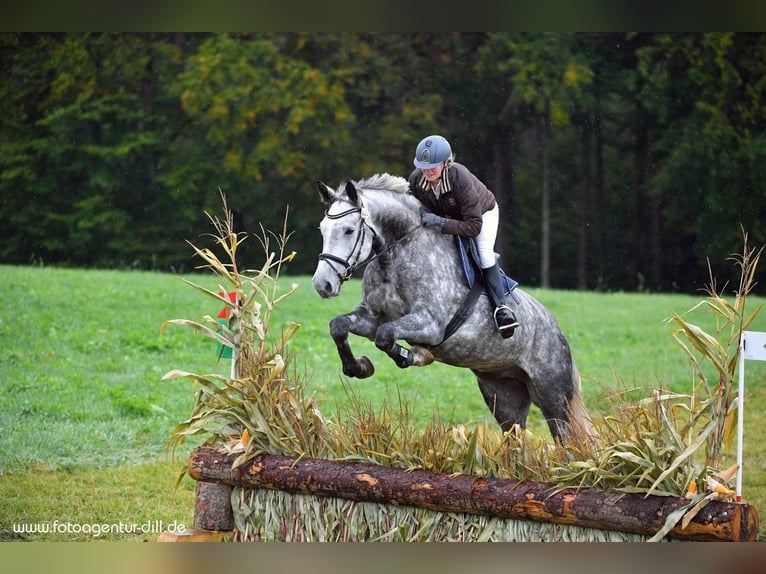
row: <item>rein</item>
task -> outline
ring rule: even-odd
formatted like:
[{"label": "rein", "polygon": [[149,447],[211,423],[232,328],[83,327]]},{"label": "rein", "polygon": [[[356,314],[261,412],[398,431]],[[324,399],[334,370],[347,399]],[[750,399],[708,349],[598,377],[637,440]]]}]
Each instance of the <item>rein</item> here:
[{"label": "rein", "polygon": [[[351,278],[354,272],[359,268],[377,258],[391,251],[395,246],[408,237],[415,231],[420,228],[420,224],[415,226],[401,237],[379,249],[375,249],[376,241],[379,245],[383,243],[376,231],[366,221],[369,214],[368,210],[363,205],[353,207],[340,213],[331,215],[325,210],[325,216],[330,219],[338,219],[354,213],[360,213],[360,223],[355,242],[348,257],[344,259],[331,253],[320,253],[318,257],[320,261],[326,261],[335,271],[340,280],[344,282]],[[374,253],[366,259],[360,261],[359,259],[352,263],[351,260],[356,252],[361,253],[365,240],[364,226],[373,233],[373,247]],[[344,266],[343,273],[339,272],[331,262],[337,263]]]}]

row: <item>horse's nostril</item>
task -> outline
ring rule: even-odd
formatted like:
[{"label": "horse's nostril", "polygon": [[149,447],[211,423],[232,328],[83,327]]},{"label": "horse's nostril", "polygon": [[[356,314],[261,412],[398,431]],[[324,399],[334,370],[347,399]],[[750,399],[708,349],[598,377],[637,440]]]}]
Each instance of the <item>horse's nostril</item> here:
[{"label": "horse's nostril", "polygon": [[327,298],[331,296],[333,292],[332,285],[328,280],[324,282],[319,282],[314,284],[315,291],[323,298]]}]

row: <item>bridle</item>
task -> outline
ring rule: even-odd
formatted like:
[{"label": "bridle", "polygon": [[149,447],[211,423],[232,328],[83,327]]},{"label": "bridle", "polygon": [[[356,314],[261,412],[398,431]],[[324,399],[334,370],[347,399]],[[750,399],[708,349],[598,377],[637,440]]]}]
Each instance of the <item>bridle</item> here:
[{"label": "bridle", "polygon": [[[354,244],[349,254],[345,259],[330,253],[320,253],[318,257],[320,261],[326,261],[335,272],[342,283],[350,279],[356,270],[378,257],[387,253],[421,226],[417,225],[395,241],[386,246],[373,227],[368,224],[369,211],[365,208],[360,199],[359,205],[336,214],[329,214],[329,208],[325,212],[325,216],[329,219],[338,219],[354,213],[361,214]],[[364,260],[360,260],[362,251],[367,240],[366,228],[372,232],[372,254]],[[343,268],[342,273],[333,263],[341,264]]]},{"label": "bridle", "polygon": [[[329,219],[339,219],[354,213],[359,213],[360,217],[354,244],[349,254],[345,259],[330,253],[320,253],[318,257],[320,261],[326,261],[335,272],[341,281],[344,282],[349,279],[358,268],[375,258],[379,254],[375,253],[365,260],[360,261],[362,251],[365,245],[367,236],[365,232],[365,228],[369,229],[372,233],[372,242],[374,247],[376,240],[380,244],[380,240],[375,230],[365,221],[370,214],[362,204],[336,214],[329,214],[329,209],[325,211],[325,216]],[[334,264],[334,262],[343,266],[343,272],[339,271]]]}]

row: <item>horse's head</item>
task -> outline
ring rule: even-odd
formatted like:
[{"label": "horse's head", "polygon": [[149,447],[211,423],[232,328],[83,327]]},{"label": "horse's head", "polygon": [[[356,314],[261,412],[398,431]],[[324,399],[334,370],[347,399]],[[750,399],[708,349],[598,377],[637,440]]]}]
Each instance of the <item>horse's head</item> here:
[{"label": "horse's head", "polygon": [[349,182],[334,192],[324,183],[317,181],[315,185],[322,201],[327,207],[324,217],[320,224],[320,229],[323,239],[323,245],[318,264],[311,283],[319,295],[324,298],[334,297],[339,293],[343,282],[349,279],[358,266],[364,263],[371,254],[376,233],[367,220],[369,215],[353,183]]}]

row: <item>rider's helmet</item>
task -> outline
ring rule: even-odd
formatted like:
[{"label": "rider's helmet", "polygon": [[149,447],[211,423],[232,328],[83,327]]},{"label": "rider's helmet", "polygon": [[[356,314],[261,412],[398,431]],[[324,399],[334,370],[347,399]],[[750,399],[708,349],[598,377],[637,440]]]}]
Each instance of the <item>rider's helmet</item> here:
[{"label": "rider's helmet", "polygon": [[436,167],[451,157],[452,153],[449,142],[443,137],[439,135],[429,135],[420,141],[417,147],[414,162],[415,167],[423,169],[430,169]]}]

